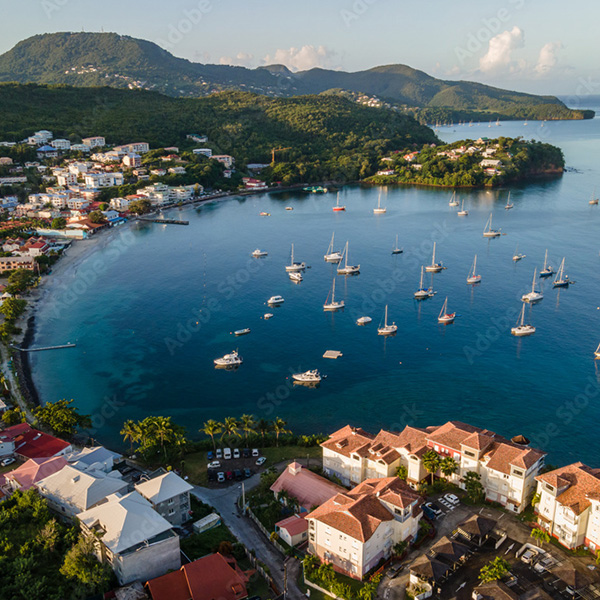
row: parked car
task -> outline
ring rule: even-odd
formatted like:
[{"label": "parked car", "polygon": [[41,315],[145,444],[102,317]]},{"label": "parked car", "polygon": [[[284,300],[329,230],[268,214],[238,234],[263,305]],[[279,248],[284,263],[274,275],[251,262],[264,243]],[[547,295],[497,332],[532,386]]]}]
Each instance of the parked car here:
[{"label": "parked car", "polygon": [[221,466],[220,461],[213,461],[208,464],[208,469],[213,469],[218,468]]},{"label": "parked car", "polygon": [[240,480],[243,479],[243,474],[241,470],[240,469],[236,469],[234,472],[234,476],[236,480]]},{"label": "parked car", "polygon": [[446,501],[453,505],[456,505],[460,502],[458,497],[455,495],[450,493],[446,493],[443,497]]},{"label": "parked car", "polygon": [[230,448],[225,448],[223,452],[223,458],[226,459],[231,459],[232,455],[232,452]]},{"label": "parked car", "polygon": [[396,565],[392,566],[387,572],[388,577],[391,579],[395,577],[401,573],[404,567],[401,563]]},{"label": "parked car", "polygon": [[259,466],[263,465],[266,461],[267,460],[266,457],[261,457],[259,458],[258,458],[255,464],[258,466]]},{"label": "parked car", "polygon": [[219,449],[216,449],[216,458],[218,459],[222,459],[223,457],[223,452],[221,448],[217,448]]},{"label": "parked car", "polygon": [[428,502],[424,504],[424,508],[426,508],[437,517],[442,516],[443,512],[440,508],[440,507],[431,502]]},{"label": "parked car", "polygon": [[256,457],[260,456],[259,450],[257,449],[252,449],[252,457]]},{"label": "parked car", "polygon": [[422,508],[423,510],[423,514],[425,518],[431,520],[429,521],[434,521],[437,519],[437,515],[426,506],[424,504]]},{"label": "parked car", "polygon": [[207,458],[209,462],[213,460],[214,460],[215,456],[213,451],[208,451],[207,456]]},{"label": "parked car", "polygon": [[247,479],[248,478],[252,476],[252,472],[249,468],[245,468],[244,471],[244,475]]},{"label": "parked car", "polygon": [[239,459],[240,457],[240,450],[237,448],[233,450],[233,458],[235,459]]},{"label": "parked car", "polygon": [[222,483],[226,481],[226,477],[224,472],[218,472],[217,477],[217,481],[220,483]]},{"label": "parked car", "polygon": [[233,472],[231,471],[229,471],[225,473],[227,481],[228,480],[233,480],[234,476]]},{"label": "parked car", "polygon": [[245,448],[242,450],[242,454],[243,458],[247,458],[251,457],[251,452],[249,448]]},{"label": "parked car", "polygon": [[9,465],[15,462],[16,460],[15,458],[11,457],[4,459],[0,464],[0,465],[4,467]]},{"label": "parked car", "polygon": [[208,469],[207,473],[208,481],[215,482],[213,481],[217,481],[217,477],[218,477],[217,471]]},{"label": "parked car", "polygon": [[537,557],[539,553],[535,549],[531,548],[529,548],[522,554],[521,559],[524,563],[528,564],[532,564]]}]

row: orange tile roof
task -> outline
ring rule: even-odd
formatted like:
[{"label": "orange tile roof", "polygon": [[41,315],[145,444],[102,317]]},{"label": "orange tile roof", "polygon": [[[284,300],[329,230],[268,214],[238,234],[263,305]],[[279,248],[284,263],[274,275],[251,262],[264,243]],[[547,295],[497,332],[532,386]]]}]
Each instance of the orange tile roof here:
[{"label": "orange tile roof", "polygon": [[305,518],[297,515],[293,515],[274,524],[281,529],[285,529],[291,537],[298,535],[302,533],[308,529],[308,523]]}]

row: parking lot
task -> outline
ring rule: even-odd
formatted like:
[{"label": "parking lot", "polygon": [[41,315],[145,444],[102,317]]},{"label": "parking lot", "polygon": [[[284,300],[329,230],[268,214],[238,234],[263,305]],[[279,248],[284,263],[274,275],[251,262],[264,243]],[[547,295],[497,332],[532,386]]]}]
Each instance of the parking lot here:
[{"label": "parking lot", "polygon": [[217,448],[216,452],[211,451],[207,453],[208,468],[207,471],[208,482],[210,487],[224,485],[249,478],[261,467],[265,460],[258,449],[244,448]]}]

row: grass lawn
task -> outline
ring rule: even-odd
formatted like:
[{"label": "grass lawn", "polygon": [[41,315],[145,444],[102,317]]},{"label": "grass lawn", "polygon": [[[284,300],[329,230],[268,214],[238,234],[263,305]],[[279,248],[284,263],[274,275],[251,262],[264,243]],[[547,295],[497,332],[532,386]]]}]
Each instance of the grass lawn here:
[{"label": "grass lawn", "polygon": [[226,541],[233,543],[237,541],[224,524],[222,524],[217,527],[201,533],[192,535],[186,538],[181,540],[181,549],[192,561],[211,553],[216,550],[221,542]]},{"label": "grass lawn", "polygon": [[310,590],[310,600],[332,600],[331,597],[311,587],[308,587],[304,582],[302,571],[301,570],[297,583],[301,591],[306,594],[307,590]]}]

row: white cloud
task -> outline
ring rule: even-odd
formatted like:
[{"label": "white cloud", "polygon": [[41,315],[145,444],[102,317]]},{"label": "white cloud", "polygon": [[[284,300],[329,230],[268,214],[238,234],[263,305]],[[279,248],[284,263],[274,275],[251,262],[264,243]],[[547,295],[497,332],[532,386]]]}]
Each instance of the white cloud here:
[{"label": "white cloud", "polygon": [[501,72],[503,71],[514,72],[520,70],[525,66],[523,61],[515,61],[513,58],[513,51],[524,47],[524,33],[518,26],[514,26],[511,31],[507,30],[497,35],[490,39],[488,49],[486,53],[479,61],[479,67],[482,72],[487,73]]},{"label": "white cloud", "polygon": [[243,52],[239,52],[235,57],[225,56],[220,57],[219,64],[225,65],[250,67],[254,66],[254,55],[247,53]]},{"label": "white cloud", "polygon": [[310,45],[306,45],[299,48],[292,47],[288,49],[277,49],[273,55],[270,54],[264,57],[264,64],[283,64],[293,71],[305,70],[317,67],[332,68],[335,60],[336,54],[322,45],[317,47]]},{"label": "white cloud", "polygon": [[554,70],[558,63],[558,53],[563,47],[562,43],[558,42],[548,42],[541,48],[537,63],[534,69],[538,75],[545,75]]}]

